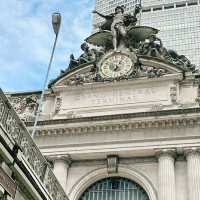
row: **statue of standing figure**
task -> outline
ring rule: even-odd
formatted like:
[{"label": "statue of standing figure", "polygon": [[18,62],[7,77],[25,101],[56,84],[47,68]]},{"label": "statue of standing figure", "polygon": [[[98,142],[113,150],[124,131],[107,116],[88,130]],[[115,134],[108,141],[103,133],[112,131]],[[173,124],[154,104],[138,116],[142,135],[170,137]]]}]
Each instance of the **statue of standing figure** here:
[{"label": "statue of standing figure", "polygon": [[136,5],[134,15],[126,14],[124,14],[125,8],[124,6],[117,6],[115,9],[115,13],[113,13],[109,15],[104,15],[95,10],[93,12],[104,18],[106,21],[101,27],[101,29],[105,30],[111,30],[111,31],[113,38],[113,45],[115,52],[121,40],[121,39],[125,39],[127,34],[127,27],[131,24],[135,26],[137,21],[136,15],[140,12],[141,8],[141,6],[140,5]]}]

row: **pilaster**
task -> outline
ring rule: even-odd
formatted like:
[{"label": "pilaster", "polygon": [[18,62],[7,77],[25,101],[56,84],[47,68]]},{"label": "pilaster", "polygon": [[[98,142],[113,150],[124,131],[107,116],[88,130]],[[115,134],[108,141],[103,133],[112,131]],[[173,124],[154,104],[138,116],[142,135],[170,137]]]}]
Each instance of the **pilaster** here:
[{"label": "pilaster", "polygon": [[189,148],[185,149],[185,153],[187,161],[187,176],[188,190],[189,200],[195,200],[200,199],[200,149],[195,147],[196,148]]},{"label": "pilaster", "polygon": [[158,173],[159,185],[158,192],[159,200],[175,200],[175,180],[174,161],[175,153],[176,153],[175,149],[160,149],[155,151],[157,152],[159,166],[158,167]]},{"label": "pilaster", "polygon": [[67,185],[67,181],[69,168],[71,163],[71,159],[69,155],[57,155],[53,156],[49,156],[48,159],[52,161],[53,161],[53,165],[54,165],[53,171],[56,177],[62,186],[65,191],[66,191]]}]

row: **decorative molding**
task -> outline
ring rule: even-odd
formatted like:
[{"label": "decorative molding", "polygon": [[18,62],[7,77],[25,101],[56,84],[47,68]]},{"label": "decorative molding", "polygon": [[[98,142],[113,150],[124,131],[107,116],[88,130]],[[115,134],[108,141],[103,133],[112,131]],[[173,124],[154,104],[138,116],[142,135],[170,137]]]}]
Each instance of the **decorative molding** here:
[{"label": "decorative molding", "polygon": [[87,71],[87,72],[92,71],[90,70],[94,67],[94,63],[92,62],[90,63],[86,63],[79,66],[70,70],[68,70],[64,73],[63,73],[55,79],[50,82],[48,86],[51,88],[51,86],[54,90],[55,88],[56,87],[65,86],[66,88],[67,84],[67,80],[71,80],[70,79],[75,77],[76,74],[85,74],[83,73]]},{"label": "decorative molding", "polygon": [[66,79],[63,84],[67,86],[72,86],[76,85],[74,86],[81,85],[86,83],[90,83],[95,82],[95,73],[93,72],[86,72],[88,73],[80,74],[76,74],[73,76],[69,78],[71,79]]},{"label": "decorative molding", "polygon": [[108,156],[107,157],[107,170],[108,174],[111,174],[119,172],[118,171],[118,164],[119,160],[118,156],[114,155],[110,155]]},{"label": "decorative molding", "polygon": [[171,119],[153,120],[145,121],[143,120],[130,122],[121,122],[121,123],[118,121],[114,123],[110,124],[106,123],[102,124],[79,126],[75,125],[74,127],[61,128],[57,128],[51,129],[53,128],[40,127],[40,129],[36,131],[36,136],[50,136],[55,135],[76,134],[82,134],[98,132],[110,132],[115,131],[113,132],[122,131],[130,131],[138,129],[147,129],[154,128],[152,129],[168,128],[187,127],[191,127],[196,125],[200,125],[200,117],[195,117],[193,118],[175,118]]},{"label": "decorative molding", "polygon": [[[38,126],[55,125],[70,123],[74,123],[89,122],[93,121],[97,122],[104,121],[104,122],[110,120],[117,120],[124,119],[122,120],[134,118],[154,117],[160,117],[171,116],[178,117],[175,115],[197,114],[199,113],[200,115],[200,108],[198,107],[194,107],[196,108],[188,108],[182,109],[184,108],[178,109],[167,110],[153,111],[147,112],[131,113],[123,114],[109,115],[101,116],[83,117],[79,117],[73,118],[67,119],[69,118],[61,119],[56,119],[40,121],[38,122]],[[34,124],[34,122],[26,122],[26,126],[29,127],[33,126]]]},{"label": "decorative molding", "polygon": [[55,104],[55,111],[56,115],[60,110],[62,105],[62,97],[58,96],[60,97],[56,97]]},{"label": "decorative molding", "polygon": [[174,104],[178,103],[177,102],[177,87],[176,86],[172,86],[171,88],[170,86],[170,92],[171,102]]},{"label": "decorative molding", "polygon": [[72,161],[71,157],[70,156],[70,155],[65,154],[61,154],[59,155],[51,155],[46,157],[48,161],[53,162],[53,163],[57,161],[57,160],[61,160],[65,161],[68,165],[71,165]]},{"label": "decorative molding", "polygon": [[175,158],[176,154],[176,149],[155,149],[155,153],[158,158],[164,156],[168,156],[174,158]]},{"label": "decorative molding", "polygon": [[35,117],[35,114],[39,104],[38,101],[39,103],[40,94],[34,94],[30,95],[26,95],[16,96],[11,96],[10,95],[9,100],[14,109],[22,120],[25,121],[33,121]]},{"label": "decorative molding", "polygon": [[193,147],[189,148],[184,148],[184,153],[187,158],[188,155],[195,154],[199,154],[200,156],[200,148],[198,147]]}]

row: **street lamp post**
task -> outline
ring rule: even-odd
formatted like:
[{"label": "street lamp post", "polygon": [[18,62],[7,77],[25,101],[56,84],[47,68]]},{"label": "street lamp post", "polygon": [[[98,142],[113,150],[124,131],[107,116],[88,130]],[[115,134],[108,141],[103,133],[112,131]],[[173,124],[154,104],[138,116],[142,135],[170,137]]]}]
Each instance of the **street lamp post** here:
[{"label": "street lamp post", "polygon": [[44,83],[41,96],[36,114],[35,120],[32,132],[32,137],[33,139],[35,134],[38,121],[42,106],[43,98],[44,98],[44,94],[48,79],[50,70],[51,68],[51,66],[53,59],[54,54],[57,41],[58,35],[60,29],[61,19],[61,14],[59,13],[53,13],[52,16],[52,24],[55,35],[55,38],[53,48],[52,50],[50,59],[47,72],[46,74]]}]

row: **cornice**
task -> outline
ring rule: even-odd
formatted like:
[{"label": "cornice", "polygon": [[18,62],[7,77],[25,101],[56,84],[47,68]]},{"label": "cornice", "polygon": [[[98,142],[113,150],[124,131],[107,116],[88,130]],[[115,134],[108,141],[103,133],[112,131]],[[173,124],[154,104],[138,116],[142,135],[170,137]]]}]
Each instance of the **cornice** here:
[{"label": "cornice", "polygon": [[[42,129],[42,126],[53,125],[59,125],[73,123],[77,123],[90,122],[88,123],[94,122],[98,122],[114,120],[120,120],[133,119],[137,119],[139,120],[141,118],[156,117],[156,118],[160,117],[171,116],[175,116],[178,118],[179,115],[195,114],[195,116],[198,112],[200,115],[200,108],[198,107],[194,107],[196,108],[177,109],[166,110],[154,111],[147,112],[129,113],[125,114],[107,115],[101,116],[83,117],[59,119],[46,120],[40,121],[38,123],[38,127],[39,125]],[[34,124],[34,122],[26,122],[26,126],[28,127],[32,127]]]},{"label": "cornice", "polygon": [[173,128],[186,127],[190,127],[199,126],[200,124],[200,117],[185,117],[179,118],[181,117],[177,118],[155,119],[147,120],[130,121],[126,122],[122,121],[120,122],[118,121],[110,123],[94,124],[81,125],[77,126],[67,127],[59,127],[55,128],[47,127],[40,127],[38,131],[37,129],[36,136],[43,136],[62,135],[70,135],[68,134],[78,135],[92,133],[97,132],[95,133],[114,132],[119,132],[132,131],[140,129],[158,129],[163,128],[161,129]]},{"label": "cornice", "polygon": [[12,92],[8,92],[4,93],[7,95],[5,96],[9,96],[9,95],[13,97],[16,96],[20,96],[33,95],[33,94],[37,95],[38,93],[38,95],[42,93],[42,91],[38,90],[32,90],[28,91],[24,91]]}]

